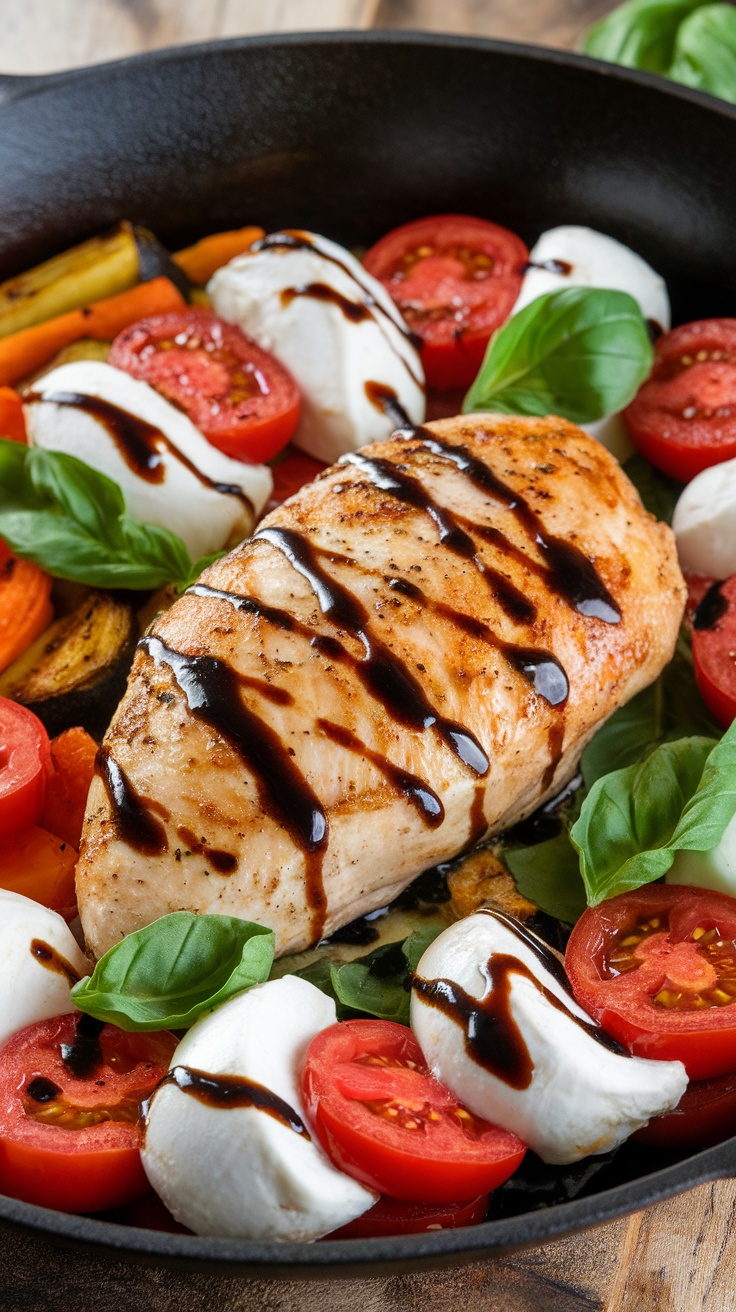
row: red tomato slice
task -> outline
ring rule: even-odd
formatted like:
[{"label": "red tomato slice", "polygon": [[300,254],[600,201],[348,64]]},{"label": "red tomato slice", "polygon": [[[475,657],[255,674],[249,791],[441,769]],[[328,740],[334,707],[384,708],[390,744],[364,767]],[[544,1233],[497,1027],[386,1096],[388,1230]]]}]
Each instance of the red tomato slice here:
[{"label": "red tomato slice", "polygon": [[574,928],[566,950],[565,965],[577,1002],[630,1052],[645,1057],[683,1061],[690,1079],[708,1079],[736,1070],[736,899],[720,893],[693,887],[653,884],[587,909]]},{"label": "red tomato slice", "polygon": [[736,456],[736,319],[712,319],[683,325],[659,337],[655,344],[655,363],[650,377],[624,412],[624,417],[635,445],[657,467],[680,481],[688,481],[705,468]]},{"label": "red tomato slice", "polygon": [[484,1220],[488,1209],[489,1195],[483,1194],[467,1203],[443,1204],[404,1202],[385,1196],[381,1197],[376,1204],[361,1216],[326,1237],[330,1239],[385,1237],[393,1235],[423,1233],[478,1224]]},{"label": "red tomato slice", "polygon": [[129,1034],[76,1012],[35,1024],[16,1033],[0,1050],[0,1189],[25,1201],[68,1212],[88,1212],[119,1206],[147,1192],[149,1188],[140,1158],[141,1105],[167,1070],[177,1041],[171,1033]]},{"label": "red tomato slice", "polygon": [[632,1136],[637,1142],[658,1148],[675,1148],[689,1151],[714,1145],[736,1134],[736,1073],[730,1073],[714,1079],[691,1082],[677,1107],[667,1114],[653,1119]]},{"label": "red tomato slice", "polygon": [[270,505],[278,505],[297,492],[301,487],[315,479],[328,465],[294,447],[289,447],[272,467],[274,486]]},{"label": "red tomato slice", "polygon": [[237,326],[226,322],[203,309],[192,309],[144,318],[119,334],[113,342],[108,362],[149,383],[186,412],[209,441],[227,454],[252,463],[267,461],[283,449],[295,431],[299,420],[300,398],[296,383],[279,361],[245,336]]},{"label": "red tomato slice", "polygon": [[696,685],[704,701],[715,718],[724,728],[728,728],[736,716],[736,668],[732,654],[736,648],[736,575],[723,583],[714,583],[701,599],[692,616],[692,645]]},{"label": "red tomato slice", "polygon": [[18,832],[38,822],[44,803],[47,780],[51,767],[50,745],[48,735],[41,721],[28,709],[6,698],[0,697],[0,840]]},{"label": "red tomato slice", "polygon": [[512,232],[487,220],[461,215],[439,215],[414,221],[390,231],[365,254],[364,267],[384,284],[410,327],[422,340],[422,359],[428,386],[441,389],[467,388],[477,375],[491,334],[506,320],[519,293],[529,251],[521,239]]},{"label": "red tomato slice", "polygon": [[397,1199],[430,1203],[456,1203],[493,1189],[509,1177],[524,1158],[525,1146],[518,1137],[478,1118],[461,1106],[453,1094],[430,1074],[416,1039],[406,1026],[377,1020],[354,1020],[336,1024],[319,1033],[308,1047],[302,1075],[302,1092],[306,1110],[324,1150],[339,1167],[362,1182]]}]

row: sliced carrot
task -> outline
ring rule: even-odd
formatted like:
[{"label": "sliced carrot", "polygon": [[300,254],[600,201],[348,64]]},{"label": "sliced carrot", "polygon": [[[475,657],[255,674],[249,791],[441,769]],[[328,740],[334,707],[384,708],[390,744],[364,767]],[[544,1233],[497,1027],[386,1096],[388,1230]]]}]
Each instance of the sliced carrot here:
[{"label": "sliced carrot", "polygon": [[191,281],[198,286],[204,286],[215,271],[226,264],[232,259],[248,250],[254,242],[265,235],[262,227],[248,226],[241,229],[217,233],[204,238],[195,244],[174,254],[173,259]]},{"label": "sliced carrot", "polygon": [[33,825],[17,835],[5,839],[0,852],[0,887],[21,894],[55,910],[69,914],[75,903],[74,875],[77,853],[72,846],[44,828]]},{"label": "sliced carrot", "polygon": [[52,772],[47,784],[46,798],[41,817],[42,825],[78,850],[79,846],[88,792],[94,773],[97,743],[82,727],[72,727],[51,741]]},{"label": "sliced carrot", "polygon": [[52,578],[32,562],[20,560],[8,554],[3,562],[2,556],[7,550],[4,543],[0,547],[0,672],[4,669],[32,643],[53,620],[53,609],[50,599]]},{"label": "sliced carrot", "polygon": [[17,391],[10,387],[0,387],[0,438],[9,439],[23,443],[27,443],[27,438],[21,397]]},{"label": "sliced carrot", "polygon": [[180,292],[167,278],[159,277],[112,297],[97,302],[13,334],[0,340],[0,386],[17,382],[38,370],[60,350],[81,338],[111,339],[140,318],[181,308],[186,304]]}]

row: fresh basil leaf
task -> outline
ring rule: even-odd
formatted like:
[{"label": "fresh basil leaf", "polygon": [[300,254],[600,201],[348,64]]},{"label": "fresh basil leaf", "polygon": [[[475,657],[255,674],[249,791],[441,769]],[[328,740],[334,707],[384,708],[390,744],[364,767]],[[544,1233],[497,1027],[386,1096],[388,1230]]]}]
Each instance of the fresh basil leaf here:
[{"label": "fresh basil leaf", "polygon": [[708,4],[689,15],[678,29],[673,61],[668,71],[669,76],[676,81],[722,98],[736,104],[736,11],[730,3]]},{"label": "fresh basil leaf", "polygon": [[623,470],[637,490],[645,508],[659,520],[671,525],[675,506],[683,490],[685,485],[656,469],[645,457],[638,453],[628,459],[623,466]]},{"label": "fresh basil leaf", "polygon": [[564,829],[559,835],[532,846],[503,852],[504,860],[513,876],[520,893],[534,903],[544,912],[573,925],[587,908],[585,888],[582,880],[578,853],[572,845],[568,830]]},{"label": "fresh basil leaf", "polygon": [[415,930],[403,941],[402,950],[408,969],[411,974],[415,972],[424,953],[431,944],[446,927],[434,925]]},{"label": "fresh basil leaf", "polygon": [[268,978],[274,955],[274,933],[262,925],[223,915],[199,915],[179,910],[127,936],[107,952],[97,964],[91,977],[86,977],[72,988],[72,1001],[81,1011],[130,1031],[186,1029],[204,1012]]},{"label": "fresh basil leaf", "polygon": [[347,963],[335,963],[325,956],[298,971],[298,975],[322,990],[335,1001],[339,1019],[368,1015],[409,1025],[410,979],[427,947],[442,932],[443,926],[434,925],[415,930],[404,940],[382,945],[366,955]]},{"label": "fresh basil leaf", "polygon": [[736,722],[719,743],[708,738],[694,737],[663,743],[641,762],[606,775],[595,782],[583,804],[580,817],[571,830],[571,840],[578,853],[589,906],[662,877],[671,866],[676,849],[709,851],[718,843],[736,810]]},{"label": "fresh basil leaf", "polygon": [[569,287],[539,297],[504,324],[492,338],[479,373],[463,403],[463,411],[491,410],[528,415],[558,414],[576,423],[586,423],[620,411],[630,402],[651,370],[654,353],[638,303],[625,292],[583,287]]},{"label": "fresh basil leaf", "polygon": [[328,957],[323,956],[294,972],[297,977],[304,979],[318,988],[335,1002],[338,1019],[346,1019],[350,1013],[341,1005],[333,987],[332,978],[332,971],[334,964]]},{"label": "fresh basil leaf", "polygon": [[678,642],[674,658],[655,681],[614,713],[596,734],[584,752],[580,763],[585,786],[590,789],[596,780],[613,771],[635,764],[654,747],[665,740],[705,735],[716,740],[721,731],[707,709],[695,684],[689,641],[683,636]]},{"label": "fresh basil leaf", "polygon": [[679,26],[696,10],[707,4],[709,0],[629,0],[598,21],[588,31],[584,40],[584,51],[593,57],[630,67],[667,75],[674,57]]},{"label": "fresh basil leaf", "polygon": [[68,454],[27,447],[11,441],[0,439],[0,535],[18,556],[32,561],[57,577],[98,587],[115,587],[149,590],[190,576],[193,565],[182,539],[164,527],[146,523],[126,514],[123,496],[118,486],[110,479]]}]

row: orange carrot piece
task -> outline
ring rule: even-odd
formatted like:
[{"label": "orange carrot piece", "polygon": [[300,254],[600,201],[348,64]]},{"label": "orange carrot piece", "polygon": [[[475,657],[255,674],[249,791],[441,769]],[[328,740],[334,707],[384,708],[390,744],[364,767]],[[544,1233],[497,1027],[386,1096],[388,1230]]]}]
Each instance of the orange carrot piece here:
[{"label": "orange carrot piece", "polygon": [[241,229],[217,233],[202,239],[195,244],[174,254],[173,259],[195,285],[204,286],[215,271],[226,264],[232,259],[248,250],[254,242],[266,235],[261,227],[247,226]]},{"label": "orange carrot piece", "polygon": [[19,834],[4,839],[0,853],[0,887],[19,893],[69,916],[75,903],[74,873],[78,854],[70,845],[40,826],[30,826]]},{"label": "orange carrot piece", "polygon": [[[53,609],[50,599],[52,578],[33,563],[8,555],[4,562],[0,561],[0,672],[4,669],[32,643],[53,620]],[[1,557],[6,544],[2,544]]]},{"label": "orange carrot piece", "polygon": [[17,391],[10,387],[0,387],[0,438],[5,438],[27,444],[27,438],[21,397]]},{"label": "orange carrot piece", "polygon": [[182,308],[186,303],[178,290],[167,278],[159,277],[112,297],[102,300],[0,339],[0,386],[15,383],[35,372],[67,345],[86,337],[104,340],[113,338],[124,328],[144,317]]},{"label": "orange carrot piece", "polygon": [[72,727],[51,741],[52,772],[48,781],[45,802],[41,817],[42,825],[78,850],[89,788],[94,774],[97,743],[82,727]]}]

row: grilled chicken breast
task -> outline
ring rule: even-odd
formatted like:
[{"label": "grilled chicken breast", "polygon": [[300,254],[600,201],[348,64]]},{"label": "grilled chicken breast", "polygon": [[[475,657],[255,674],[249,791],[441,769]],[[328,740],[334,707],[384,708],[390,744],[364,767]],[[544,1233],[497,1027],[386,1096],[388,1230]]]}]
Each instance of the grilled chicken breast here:
[{"label": "grilled chicken breast", "polygon": [[77,878],[80,912],[88,945],[98,956],[125,934],[174,909],[235,914],[274,927],[278,953],[302,949],[357,916],[388,903],[420,871],[529,814],[570,779],[587,739],[614,709],[651,681],[671,657],[685,601],[671,530],[651,518],[611,454],[565,420],[473,415],[429,424],[351,454],[263,520],[255,537],[206,570],[198,584],[154,623],[136,655],[127,691],[107,734],[89,800]]}]

